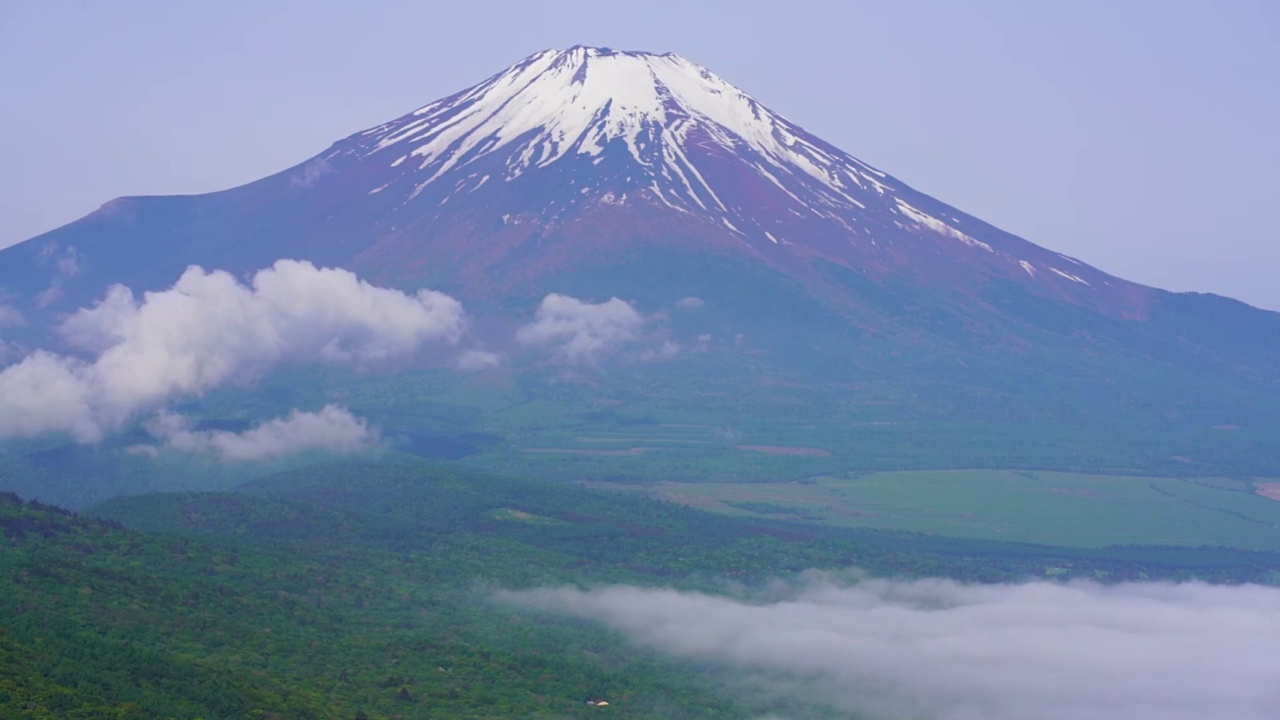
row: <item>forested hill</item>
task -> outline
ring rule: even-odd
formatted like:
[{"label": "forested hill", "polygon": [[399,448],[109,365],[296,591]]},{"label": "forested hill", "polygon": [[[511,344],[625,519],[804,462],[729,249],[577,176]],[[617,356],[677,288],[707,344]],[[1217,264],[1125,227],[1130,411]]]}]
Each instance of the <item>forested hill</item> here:
[{"label": "forested hill", "polygon": [[725,577],[752,583],[815,567],[999,581],[1046,575],[1118,579],[1199,577],[1230,581],[1268,581],[1280,563],[1275,555],[1214,549],[1128,548],[1086,551],[829,529],[724,517],[646,499],[466,472],[443,465],[333,465],[276,476],[230,493],[143,496],[114,500],[92,509],[93,518],[0,495],[0,708],[19,718],[194,718],[591,717],[603,711],[584,700],[606,697],[610,715],[625,718],[746,718],[769,712],[800,716],[813,708],[747,706],[723,674],[653,657],[609,633],[571,621],[523,614],[487,603],[489,588],[610,581],[715,588]]},{"label": "forested hill", "polygon": [[572,623],[531,623],[479,601],[471,591],[443,591],[431,578],[355,552],[348,563],[149,535],[35,504],[23,504],[6,495],[0,517],[0,718],[394,718],[591,717],[583,699],[600,695],[618,701],[613,714],[625,718],[660,718],[678,706],[682,718],[745,718],[748,712],[689,677],[687,669],[632,654],[613,636],[584,633]]}]

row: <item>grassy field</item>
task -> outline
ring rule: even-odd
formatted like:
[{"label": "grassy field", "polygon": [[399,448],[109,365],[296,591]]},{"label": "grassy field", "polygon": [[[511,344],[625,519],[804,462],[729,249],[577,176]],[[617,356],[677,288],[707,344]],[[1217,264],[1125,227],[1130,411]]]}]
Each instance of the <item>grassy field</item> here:
[{"label": "grassy field", "polygon": [[[525,476],[575,480],[615,477],[638,479],[788,481],[819,474],[974,467],[1046,469],[1097,474],[1179,476],[1226,474],[1234,476],[1277,475],[1270,435],[1262,425],[1220,425],[1220,415],[1187,416],[1181,425],[1158,427],[1143,413],[1111,413],[1100,419],[1091,405],[1041,417],[1011,411],[1000,396],[958,396],[954,387],[902,387],[874,382],[852,386],[813,382],[743,361],[742,366],[704,365],[700,358],[681,363],[594,371],[549,369],[544,373],[502,368],[463,377],[446,372],[420,371],[394,377],[291,374],[261,387],[277,391],[276,405],[258,410],[258,416],[324,401],[343,404],[387,433],[486,434],[497,441],[465,461],[475,467]],[[225,409],[238,415],[246,409],[234,392]]]},{"label": "grassy field", "polygon": [[1208,545],[1267,550],[1280,549],[1280,502],[1257,493],[1264,479],[1173,478],[1091,475],[1046,471],[960,470],[946,471],[881,472],[855,477],[822,476],[792,483],[664,483],[610,486],[727,514],[810,521],[824,524],[913,531],[956,537],[1029,542],[1080,547],[1099,547],[1122,544]]}]

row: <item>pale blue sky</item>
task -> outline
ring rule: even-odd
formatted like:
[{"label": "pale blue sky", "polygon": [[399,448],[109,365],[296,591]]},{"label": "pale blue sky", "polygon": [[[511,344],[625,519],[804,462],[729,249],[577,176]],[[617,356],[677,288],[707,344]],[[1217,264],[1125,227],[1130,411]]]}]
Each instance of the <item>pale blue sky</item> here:
[{"label": "pale blue sky", "polygon": [[704,65],[816,134],[922,190],[1017,234],[1130,279],[1172,289],[1214,291],[1280,310],[1280,1],[1040,0],[705,2],[658,0],[603,2],[419,2],[79,0],[0,0],[0,247],[75,219],[115,196],[204,192],[244,183],[299,162],[340,138],[474,83],[537,50],[583,44],[676,52]]}]

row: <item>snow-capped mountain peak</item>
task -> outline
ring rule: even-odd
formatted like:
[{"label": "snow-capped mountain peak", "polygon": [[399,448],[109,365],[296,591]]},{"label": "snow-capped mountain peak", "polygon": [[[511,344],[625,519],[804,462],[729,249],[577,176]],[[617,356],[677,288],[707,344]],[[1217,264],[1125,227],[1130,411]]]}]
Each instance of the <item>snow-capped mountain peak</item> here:
[{"label": "snow-capped mountain peak", "polygon": [[[201,197],[125,198],[54,234],[10,251],[0,284],[37,301],[63,293],[58,312],[93,301],[108,284],[123,282],[141,291],[166,286],[191,263],[246,273],[285,257],[350,268],[384,283],[447,288],[466,300],[498,306],[514,293],[648,298],[678,287],[684,297],[716,294],[753,306],[768,304],[742,287],[785,286],[869,328],[890,328],[902,317],[924,318],[948,331],[984,326],[988,317],[1032,316],[1065,303],[1123,320],[1146,318],[1154,301],[1151,291],[1019,238],[913,189],[801,128],[710,70],[677,55],[578,47],[536,53],[478,84],[376,127],[350,135],[311,159],[250,184]],[[926,297],[950,308],[936,317],[921,305]],[[61,254],[76,257],[75,272],[64,271]]]},{"label": "snow-capped mountain peak", "polygon": [[567,50],[539,52],[480,84],[364,133],[376,143],[369,152],[385,155],[392,164],[416,166],[428,182],[484,157],[503,155],[506,167],[505,179],[514,179],[533,167],[544,167],[568,155],[598,157],[611,143],[621,142],[638,165],[657,175],[669,175],[698,206],[709,201],[724,210],[723,203],[689,159],[690,144],[714,145],[734,153],[748,152],[756,158],[759,175],[781,186],[786,176],[798,174],[825,189],[836,203],[851,188],[884,188],[884,174],[848,156],[808,140],[804,132],[719,76],[679,55],[629,52],[579,46]]},{"label": "snow-capped mountain peak", "polygon": [[366,195],[376,195],[384,227],[399,228],[412,220],[416,233],[454,233],[442,226],[463,217],[500,217],[502,224],[536,222],[539,235],[558,232],[584,213],[606,207],[682,214],[684,226],[723,238],[773,262],[807,265],[815,257],[864,272],[906,272],[945,280],[955,263],[978,262],[1001,276],[1074,296],[1110,282],[1110,277],[995,229],[921,193],[813,135],[706,68],[673,53],[659,54],[577,46],[536,53],[478,84],[347,139],[321,160],[356,166]]}]

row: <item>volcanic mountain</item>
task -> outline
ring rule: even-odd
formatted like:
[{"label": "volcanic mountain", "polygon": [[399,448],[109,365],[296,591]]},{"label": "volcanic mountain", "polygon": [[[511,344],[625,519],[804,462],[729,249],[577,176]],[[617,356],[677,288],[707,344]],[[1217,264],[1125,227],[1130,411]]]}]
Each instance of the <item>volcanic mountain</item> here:
[{"label": "volcanic mountain", "polygon": [[[1280,317],[1219,296],[1171,293],[1135,284],[1007,233],[913,189],[804,130],[710,71],[681,56],[581,47],[536,53],[472,87],[339,141],[313,159],[248,185],[206,195],[118,198],[81,220],[0,252],[0,283],[31,318],[91,304],[114,282],[138,291],[166,287],[190,264],[244,273],[287,257],[350,268],[371,281],[405,288],[427,286],[458,296],[475,315],[526,315],[550,291],[598,301],[617,295],[652,313],[695,296],[715,322],[689,331],[736,332],[754,338],[765,362],[843,383],[891,382],[908,394],[934,387],[930,412],[961,421],[974,402],[990,416],[1013,406],[1094,419],[1119,414],[1134,423],[1184,422],[1198,432],[1214,425],[1263,429],[1279,425],[1271,402],[1280,378]],[[1039,417],[1030,409],[1009,418]]]},{"label": "volcanic mountain", "polygon": [[824,265],[849,270],[877,285],[894,278],[976,292],[992,282],[1011,282],[1038,296],[1091,308],[1116,318],[1145,318],[1152,302],[1149,291],[995,229],[912,189],[801,129],[706,69],[681,57],[579,47],[536,54],[473,87],[339,142],[320,155],[280,174],[229,191],[194,197],[121,198],[87,218],[4,253],[4,283],[30,294],[46,289],[57,279],[59,250],[83,272],[76,285],[92,297],[109,281],[144,287],[169,280],[189,263],[248,270],[287,256],[352,267],[381,281],[426,282],[472,297],[558,272],[577,272],[599,257],[634,251],[712,251],[780,270],[807,283],[818,282]]}]

